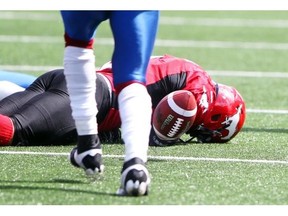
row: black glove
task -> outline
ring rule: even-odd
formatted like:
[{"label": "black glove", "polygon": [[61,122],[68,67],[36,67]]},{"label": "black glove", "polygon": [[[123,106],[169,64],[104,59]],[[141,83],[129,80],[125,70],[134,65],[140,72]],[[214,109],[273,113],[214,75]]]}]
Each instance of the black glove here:
[{"label": "black glove", "polygon": [[149,142],[149,146],[156,146],[163,147],[168,146],[175,145],[178,140],[179,139],[174,140],[170,141],[172,140],[167,141],[169,140],[163,140],[158,137],[155,132],[152,126],[150,133]]}]

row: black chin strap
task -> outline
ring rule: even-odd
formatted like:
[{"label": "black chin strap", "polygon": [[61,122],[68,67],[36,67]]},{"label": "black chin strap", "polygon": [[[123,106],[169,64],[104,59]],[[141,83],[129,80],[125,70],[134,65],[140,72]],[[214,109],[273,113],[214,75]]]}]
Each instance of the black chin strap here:
[{"label": "black chin strap", "polygon": [[201,125],[200,124],[197,128],[190,132],[189,135],[192,137],[187,140],[185,140],[185,141],[181,139],[181,142],[186,143],[192,141],[195,137],[197,140],[197,142],[202,143],[206,143],[211,142],[212,138],[215,137],[221,137],[222,135],[219,131],[215,130],[211,130],[206,128]]}]

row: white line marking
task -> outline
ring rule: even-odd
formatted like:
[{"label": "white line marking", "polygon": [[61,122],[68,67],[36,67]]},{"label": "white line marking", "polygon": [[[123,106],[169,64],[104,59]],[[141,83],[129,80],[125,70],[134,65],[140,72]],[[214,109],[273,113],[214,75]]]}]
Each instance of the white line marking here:
[{"label": "white line marking", "polygon": [[[288,20],[280,19],[274,19],[276,20],[268,19],[245,19],[229,18],[231,19],[223,18],[194,18],[176,17],[160,16],[159,25],[183,25],[206,26],[216,26],[239,27],[246,27],[269,28],[288,28]],[[41,13],[21,12],[17,11],[17,12],[2,11],[0,14],[0,19],[5,20],[20,20],[43,21],[50,21],[61,20],[60,13],[58,14]]]},{"label": "white line marking", "polygon": [[[245,42],[223,41],[206,41],[184,40],[172,40],[156,39],[155,46],[164,47],[168,47],[189,48],[193,47],[200,48],[224,48],[252,49],[278,50],[288,50],[288,43],[280,43],[258,42]],[[15,35],[0,35],[0,42],[7,42],[15,43],[13,42],[22,43],[64,43],[63,38],[59,36],[31,36],[23,35],[19,36]],[[94,44],[103,45],[113,45],[114,43],[113,38],[97,38]]]},{"label": "white line marking", "polygon": [[232,77],[243,77],[260,78],[288,78],[288,72],[270,72],[252,71],[228,71],[212,70],[208,70],[209,75],[214,76],[220,76],[225,77],[223,76]]},{"label": "white line marking", "polygon": [[255,109],[246,109],[246,112],[249,113],[269,114],[288,114],[288,110],[271,110]]},{"label": "white line marking", "polygon": [[[242,159],[222,158],[208,158],[198,157],[200,158],[194,157],[183,157],[163,156],[148,156],[149,159],[164,160],[168,160],[187,161],[201,161],[222,162],[233,162],[248,163],[252,163],[273,164],[283,164],[288,165],[288,161],[272,160],[256,160]],[[69,156],[69,153],[64,153],[46,152],[42,152],[14,151],[0,151],[0,154],[11,154],[30,155],[34,155],[55,156]],[[103,157],[112,158],[124,158],[124,156],[122,155],[103,155]]]},{"label": "white line marking", "polygon": [[0,35],[0,42],[10,42],[15,43],[13,42],[24,43],[64,43],[64,41],[62,37],[60,36],[38,36],[20,35]]},{"label": "white line marking", "polygon": [[51,156],[49,155],[54,156],[69,156],[69,153],[63,153],[47,152],[37,152],[21,151],[0,151],[0,154],[14,154],[29,155],[40,155]]},{"label": "white line marking", "polygon": [[288,48],[288,43],[280,43],[258,42],[245,42],[223,41],[207,41],[185,40],[165,40],[157,39],[155,45],[161,47],[175,47],[188,48],[192,47],[197,48],[222,48],[226,49],[230,48],[245,49],[253,49],[278,50],[287,50]]},{"label": "white line marking", "polygon": [[252,163],[256,163],[273,164],[287,164],[288,166],[288,161],[270,160],[257,160],[241,159],[223,158],[213,158],[191,157],[182,157],[164,156],[152,156],[148,157],[151,159],[170,160],[182,160],[199,161],[203,161],[222,162],[235,162]]},{"label": "white line marking", "polygon": [[50,65],[44,66],[38,66],[22,65],[0,65],[0,70],[4,70],[15,71],[27,71],[32,72],[43,71],[43,73],[51,70],[56,69],[63,68],[63,65],[59,66],[48,66]]},{"label": "white line marking", "polygon": [[246,27],[267,28],[287,28],[288,26],[288,20],[284,20],[276,19],[278,20],[258,19],[260,20],[254,19],[236,19],[230,18],[232,19],[220,18],[194,18],[174,17],[170,17],[162,16],[159,23],[163,25],[186,25],[207,26],[212,26],[239,27]]},{"label": "white line marking", "polygon": [[14,12],[7,12],[1,11],[0,15],[0,19],[5,20],[26,20],[43,21],[50,21],[61,20],[61,19],[60,12],[57,17],[57,14],[35,13],[25,12],[18,12],[20,11]]}]

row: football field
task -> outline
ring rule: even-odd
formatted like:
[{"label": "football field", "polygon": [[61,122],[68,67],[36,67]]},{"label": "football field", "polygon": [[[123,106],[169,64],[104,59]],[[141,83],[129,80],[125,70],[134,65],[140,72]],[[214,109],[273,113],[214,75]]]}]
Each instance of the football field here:
[{"label": "football field", "polygon": [[[161,11],[159,29],[153,55],[168,54],[192,60],[202,66],[212,77],[215,81],[236,87],[245,100],[247,111],[244,127],[234,139],[225,144],[198,144],[194,142],[188,144],[162,148],[149,147],[149,157],[148,166],[152,179],[149,196],[143,197],[119,197],[114,194],[120,185],[120,173],[123,160],[124,146],[120,144],[103,144],[105,173],[97,179],[88,179],[82,171],[71,166],[67,158],[73,146],[0,147],[0,205],[184,205],[188,206],[211,205],[288,205],[288,28],[288,11]],[[1,11],[0,16],[0,70],[13,71],[30,74],[37,76],[51,69],[62,67],[64,45],[62,20],[58,11]],[[99,28],[95,43],[96,66],[99,67],[110,59],[113,48],[113,41],[108,22],[104,22]]]}]

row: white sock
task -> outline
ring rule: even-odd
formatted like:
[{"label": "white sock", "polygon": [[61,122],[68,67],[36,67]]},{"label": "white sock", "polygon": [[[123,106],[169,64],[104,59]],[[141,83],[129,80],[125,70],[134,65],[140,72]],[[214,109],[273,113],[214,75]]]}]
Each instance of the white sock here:
[{"label": "white sock", "polygon": [[92,49],[88,49],[69,46],[65,48],[64,55],[64,74],[65,74],[68,92],[70,96],[72,112],[72,115],[75,121],[76,126],[78,135],[82,135],[97,134],[98,132],[96,117],[97,112],[98,112],[96,104],[95,96],[96,86],[96,79],[95,58],[94,53]]},{"label": "white sock", "polygon": [[121,129],[122,138],[125,144],[125,162],[135,157],[141,158],[145,163],[147,160],[148,149],[149,141],[149,137],[151,126],[152,105],[150,96],[147,91],[146,87],[138,83],[134,83],[122,89],[118,97],[119,106],[119,110],[122,124]]}]

